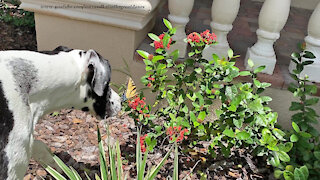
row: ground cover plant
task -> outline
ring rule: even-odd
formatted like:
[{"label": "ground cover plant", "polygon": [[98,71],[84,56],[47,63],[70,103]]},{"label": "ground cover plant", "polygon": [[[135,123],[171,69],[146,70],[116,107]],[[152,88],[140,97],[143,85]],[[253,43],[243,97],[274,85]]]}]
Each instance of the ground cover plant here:
[{"label": "ground cover plant", "polygon": [[[202,52],[206,47],[217,44],[215,35],[207,30],[201,33],[194,32],[188,35],[186,41],[191,48],[187,59],[179,60],[179,51],[170,49],[175,43],[172,38],[176,31],[169,21],[164,19],[164,24],[169,30],[158,36],[150,32],[149,36],[154,42],[150,44],[155,48],[155,52],[151,54],[141,50],[136,51],[144,58],[146,69],[146,75],[141,78],[141,82],[156,95],[156,101],[151,104],[147,104],[142,92],[129,97],[123,104],[123,110],[134,119],[138,129],[136,152],[136,164],[137,168],[136,179],[145,179],[145,177],[155,178],[145,171],[147,159],[147,154],[164,145],[170,145],[170,151],[163,158],[167,159],[173,147],[174,149],[174,169],[167,174],[174,179],[181,179],[180,172],[179,157],[193,154],[192,158],[199,160],[201,167],[206,167],[205,171],[198,169],[197,176],[201,179],[207,179],[210,172],[209,167],[202,164],[220,164],[212,168],[217,171],[228,163],[225,159],[239,157],[246,161],[238,164],[231,164],[232,168],[238,168],[247,171],[243,166],[247,166],[250,171],[257,174],[269,173],[274,170],[276,178],[293,179],[318,179],[319,154],[318,139],[319,135],[311,125],[319,118],[310,106],[317,103],[319,99],[306,97],[316,91],[315,86],[307,84],[307,78],[299,76],[304,66],[310,64],[312,61],[302,61],[302,57],[313,58],[312,53],[305,51],[300,54],[296,53],[292,56],[297,68],[293,72],[292,76],[298,84],[291,84],[289,89],[295,96],[300,98],[300,102],[293,102],[289,110],[300,111],[292,117],[293,130],[289,132],[281,129],[277,124],[278,114],[268,107],[268,102],[273,101],[270,97],[260,94],[271,84],[258,81],[257,77],[259,72],[263,71],[264,66],[256,67],[251,60],[247,61],[252,70],[246,71],[241,71],[234,65],[238,57],[234,55],[232,50],[228,50],[228,57],[219,57],[213,54],[211,59],[203,59]],[[117,179],[121,178],[121,169],[120,147],[116,147],[117,154],[109,146],[110,169],[106,164],[104,150],[100,148],[101,179],[108,179],[104,173],[111,172]],[[215,113],[217,118],[211,120],[210,111],[213,104],[218,102],[222,103]],[[240,76],[247,76],[251,82],[238,82],[233,80]],[[194,163],[194,167],[190,171],[195,170],[198,163]],[[260,176],[251,178],[269,178]],[[117,162],[119,168],[115,168]]]}]

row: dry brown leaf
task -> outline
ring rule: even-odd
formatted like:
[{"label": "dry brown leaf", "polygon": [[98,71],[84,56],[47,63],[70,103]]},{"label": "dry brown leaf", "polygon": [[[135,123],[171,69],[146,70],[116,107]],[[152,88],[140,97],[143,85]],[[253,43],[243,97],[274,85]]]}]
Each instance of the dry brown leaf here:
[{"label": "dry brown leaf", "polygon": [[73,118],[72,122],[76,124],[78,124],[83,122],[83,120],[77,118]]}]

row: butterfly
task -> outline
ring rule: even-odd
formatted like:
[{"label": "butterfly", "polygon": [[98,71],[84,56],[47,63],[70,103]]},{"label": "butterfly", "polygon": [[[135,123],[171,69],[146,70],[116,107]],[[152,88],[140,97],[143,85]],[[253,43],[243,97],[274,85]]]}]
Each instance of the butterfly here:
[{"label": "butterfly", "polygon": [[122,101],[125,101],[134,97],[137,95],[136,90],[136,86],[134,82],[130,76],[127,81],[127,88],[125,92],[124,92],[122,97]]}]

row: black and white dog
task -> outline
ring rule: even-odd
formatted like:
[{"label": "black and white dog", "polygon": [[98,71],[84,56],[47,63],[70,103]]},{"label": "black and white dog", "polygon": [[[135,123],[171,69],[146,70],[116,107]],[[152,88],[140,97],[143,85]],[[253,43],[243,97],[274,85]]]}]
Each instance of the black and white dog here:
[{"label": "black and white dog", "polygon": [[0,180],[19,180],[23,179],[25,173],[29,162],[30,157],[52,165],[54,164],[50,151],[45,144],[40,141],[34,140],[33,133],[36,124],[42,116],[55,110],[66,108],[74,108],[89,111],[99,118],[103,118],[115,115],[121,108],[121,100],[118,94],[112,90],[109,86],[111,75],[111,69],[108,61],[104,59],[97,53],[93,50],[84,51],[82,50],[74,50],[61,46],[52,51],[41,52],[23,51],[0,51]]}]

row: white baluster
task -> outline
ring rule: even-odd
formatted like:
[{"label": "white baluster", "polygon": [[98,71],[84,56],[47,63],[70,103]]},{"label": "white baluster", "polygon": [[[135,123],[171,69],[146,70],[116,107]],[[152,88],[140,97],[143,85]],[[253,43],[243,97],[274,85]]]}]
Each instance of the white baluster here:
[{"label": "white baluster", "polygon": [[[302,77],[304,77],[306,73],[309,77],[309,80],[316,82],[320,82],[320,20],[320,4],[319,2],[309,20],[308,29],[308,35],[305,39],[306,45],[306,50],[312,52],[316,57],[316,59],[311,59],[303,58],[303,61],[308,60],[313,60],[314,62],[313,64],[306,66],[305,67],[303,72],[302,73]],[[290,63],[289,70],[292,71],[295,67],[295,63],[291,62]]]},{"label": "white baluster", "polygon": [[177,49],[179,49],[180,54],[179,55],[180,59],[181,58],[185,57],[187,47],[187,43],[183,42],[186,37],[185,28],[186,25],[189,21],[189,16],[192,10],[194,2],[194,0],[169,0],[169,9],[170,13],[168,17],[173,26],[177,28],[177,32],[176,33],[172,38],[172,39],[177,42],[170,48],[171,51]]},{"label": "white baluster", "polygon": [[257,31],[258,40],[255,45],[250,48],[248,48],[247,53],[245,60],[245,65],[248,70],[249,68],[247,62],[249,58],[253,61],[256,67],[263,65],[267,68],[262,72],[269,74],[273,74],[276,62],[276,57],[273,45],[276,40],[280,38],[280,32],[283,28],[288,19],[290,8],[291,0],[266,0],[263,5],[259,15],[259,28]]},{"label": "white baluster", "polygon": [[239,10],[240,4],[240,0],[214,0],[212,4],[212,15],[212,22],[210,23],[212,30],[216,35],[218,44],[213,46],[211,46],[205,49],[203,53],[203,57],[206,59],[210,59],[212,58],[212,54],[216,54],[220,57],[225,56],[223,57],[227,57],[227,53],[230,48],[227,38],[227,34],[231,31],[233,27],[232,24],[237,16]]}]

